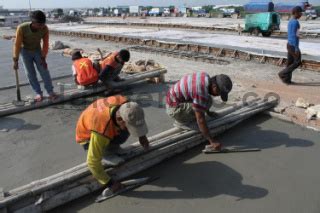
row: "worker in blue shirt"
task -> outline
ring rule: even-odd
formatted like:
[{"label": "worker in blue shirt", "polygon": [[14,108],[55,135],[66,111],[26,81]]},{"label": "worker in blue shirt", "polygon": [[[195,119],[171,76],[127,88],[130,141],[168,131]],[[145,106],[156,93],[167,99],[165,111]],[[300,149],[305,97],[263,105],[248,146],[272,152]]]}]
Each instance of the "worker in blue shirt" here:
[{"label": "worker in blue shirt", "polygon": [[286,68],[279,72],[279,76],[283,83],[290,84],[292,83],[291,78],[292,80],[292,73],[295,69],[301,65],[301,53],[299,47],[299,37],[298,32],[299,34],[300,25],[298,20],[302,15],[302,8],[299,6],[297,6],[292,9],[292,13],[293,17],[290,20],[288,24],[288,35],[287,52],[288,50],[287,59],[287,63]]}]

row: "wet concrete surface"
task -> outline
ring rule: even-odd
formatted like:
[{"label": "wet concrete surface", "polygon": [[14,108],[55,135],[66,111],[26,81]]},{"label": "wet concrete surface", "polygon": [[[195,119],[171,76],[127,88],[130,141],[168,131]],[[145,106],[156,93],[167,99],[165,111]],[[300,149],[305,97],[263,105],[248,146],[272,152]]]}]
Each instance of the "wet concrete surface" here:
[{"label": "wet concrete surface", "polygon": [[[317,164],[320,159],[319,133],[263,116],[256,116],[220,136],[219,140],[226,146],[259,147],[263,151],[255,153],[242,153],[214,155],[207,155],[201,154],[201,146],[180,155],[136,176],[139,177],[146,176],[161,177],[154,182],[133,191],[100,204],[95,204],[94,199],[97,194],[85,197],[54,210],[51,212],[148,212],[193,212],[197,211],[206,212],[311,212],[318,213],[320,209],[320,197],[319,193],[320,185],[320,174]],[[87,103],[81,100],[15,115],[0,118],[0,130],[7,129],[9,131],[0,131],[0,187],[8,190],[67,169],[84,162],[85,158],[84,151],[74,140],[74,131],[77,119],[84,108],[98,96],[87,99]],[[235,85],[232,96],[237,96],[239,91],[249,91],[248,87],[257,83],[248,81],[270,81],[277,85],[275,72],[280,68],[269,65],[263,65],[254,63],[233,61],[230,65],[224,66],[171,58],[159,55],[134,52],[133,59],[149,58],[154,59],[168,68],[167,80],[176,81],[184,74],[196,71],[208,71],[210,75],[223,72],[229,74],[239,85]],[[164,108],[159,107],[159,95],[161,102],[168,85],[149,85],[145,87],[128,88],[124,94],[128,95],[134,100],[145,100],[140,102],[144,107],[149,128],[149,137],[172,127],[172,121],[165,113]],[[82,39],[83,44],[88,48],[104,47],[109,50],[119,49],[122,45],[86,39]],[[302,80],[319,79],[319,75],[313,72],[304,71],[295,73],[295,78]],[[6,102],[15,97],[15,89],[0,91],[0,102]],[[315,93],[319,91],[319,87],[309,87],[307,91]],[[23,88],[23,94],[32,93],[29,86]],[[128,144],[137,140],[130,137]],[[152,99],[148,98],[146,92],[152,94]],[[1,78],[6,75],[1,72]],[[64,81],[69,83],[71,78]],[[306,88],[300,87],[301,92]],[[68,38],[70,42],[75,38]],[[69,72],[71,66],[67,65]]]},{"label": "wet concrete surface", "polygon": [[[178,29],[171,29],[149,28],[138,27],[130,28],[122,26],[105,26],[80,24],[76,24],[71,26],[67,24],[53,24],[48,26],[51,30],[55,30],[69,32],[84,32],[120,36],[143,39],[147,39],[170,42],[186,44],[204,45],[209,46],[223,48],[228,48],[266,55],[280,56],[285,57],[287,53],[286,47],[287,41],[282,39],[259,37],[242,35],[242,36],[237,35],[217,34],[210,32],[203,32]],[[319,55],[317,49],[320,45],[317,43],[305,42],[301,40],[300,43],[300,47],[304,59],[314,60],[319,61]]]},{"label": "wet concrete surface", "polygon": [[[201,153],[202,145],[164,162],[136,176],[141,177],[148,176],[160,178],[158,180],[99,204],[93,202],[98,193],[87,196],[51,211],[55,213],[62,212],[159,212],[269,212],[311,212],[315,213],[320,211],[320,196],[318,192],[320,188],[320,173],[316,165],[320,158],[318,154],[320,150],[319,134],[288,123],[283,122],[263,116],[258,116],[241,124],[217,138],[226,146],[255,147],[262,148],[261,152],[248,153],[218,154],[205,155]],[[162,125],[159,121],[158,126]]]},{"label": "wet concrete surface", "polygon": [[[1,66],[0,75],[1,75],[0,82],[0,88],[5,87],[11,85],[15,85],[15,77],[12,66],[13,66],[12,58],[12,54],[13,42],[11,41],[0,39],[0,62]],[[48,67],[52,78],[59,76],[68,74],[72,74],[71,69],[72,62],[70,58],[64,57],[57,53],[50,51],[47,57]],[[26,77],[22,63],[20,58],[19,65],[19,74],[20,84],[28,82]],[[37,73],[38,79],[41,80],[39,73]]]},{"label": "wet concrete surface", "polygon": [[[75,142],[75,128],[77,120],[83,110],[99,96],[80,99],[61,105],[56,105],[46,108],[0,118],[0,130],[7,129],[8,131],[0,132],[0,171],[2,171],[0,177],[0,186],[8,190],[33,181],[56,173],[85,162],[86,157],[82,147]],[[169,117],[165,115],[164,104],[164,93],[167,89],[167,85],[140,84],[140,86],[136,85],[134,89],[127,87],[127,91],[122,92],[133,101],[136,101],[145,108],[146,119],[149,129],[149,137],[172,127],[172,123]],[[138,139],[130,137],[128,143],[135,142]]]}]

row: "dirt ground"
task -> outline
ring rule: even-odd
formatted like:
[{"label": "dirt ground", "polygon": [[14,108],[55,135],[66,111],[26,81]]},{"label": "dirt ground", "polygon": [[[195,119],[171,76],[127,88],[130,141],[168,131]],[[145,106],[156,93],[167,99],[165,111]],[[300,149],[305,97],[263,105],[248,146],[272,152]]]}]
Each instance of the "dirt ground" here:
[{"label": "dirt ground", "polygon": [[[277,93],[280,97],[279,109],[282,110],[282,113],[298,123],[320,129],[320,120],[306,120],[306,116],[305,109],[301,109],[294,106],[299,97],[303,98],[311,104],[317,105],[320,104],[320,73],[311,71],[297,69],[294,73],[293,81],[298,83],[294,85],[285,85],[278,78],[277,73],[284,68],[267,64],[262,64],[255,62],[247,62],[238,60],[223,58],[231,63],[226,65],[211,64],[169,57],[164,55],[136,52],[132,51],[132,61],[136,61],[140,59],[152,59],[166,67],[168,71],[166,78],[166,82],[174,82],[178,80],[185,74],[197,71],[204,71],[212,75],[223,73],[230,75],[234,82],[234,85],[230,101],[240,101],[248,92],[254,92],[258,94],[262,97],[269,92]],[[95,51],[98,47],[103,50],[108,51],[113,51],[129,47],[131,47],[120,43],[114,43],[96,40],[56,36],[51,36],[51,41],[59,40],[73,48],[81,48],[87,51]],[[3,34],[13,33],[7,30],[5,31],[0,31]],[[60,54],[62,51],[54,51]],[[62,74],[68,74],[67,70]]]},{"label": "dirt ground", "polygon": [[[231,64],[225,65],[211,64],[168,57],[164,55],[135,52],[132,52],[132,59],[133,61],[141,59],[152,59],[158,62],[168,69],[168,73],[166,75],[166,79],[169,83],[171,81],[173,82],[178,80],[185,74],[197,71],[203,71],[207,72],[211,75],[214,75],[222,73],[230,75],[234,82],[233,91],[231,95],[231,101],[238,101],[242,99],[244,95],[250,92],[255,92],[261,97],[270,92],[277,93],[280,97],[279,109],[284,110],[282,113],[301,124],[319,128],[320,122],[317,120],[307,121],[306,118],[305,110],[295,107],[295,103],[299,97],[303,98],[310,103],[316,105],[320,104],[320,73],[316,72],[298,69],[294,73],[292,80],[298,84],[292,85],[284,85],[279,79],[277,73],[284,68],[267,64],[262,64],[254,62],[247,62],[238,60],[222,58],[228,60]],[[116,44],[116,45],[104,42],[91,40],[84,40],[83,44],[83,48],[89,51],[93,51],[96,47],[109,51],[127,47],[121,44]],[[66,37],[58,37],[54,39],[59,39],[76,48],[78,42],[73,39]],[[103,43],[106,45],[104,49]]]},{"label": "dirt ground", "polygon": [[[271,38],[253,36],[221,33],[183,29],[149,27],[127,26],[99,25],[77,24],[75,23],[71,25],[67,24],[49,24],[49,29],[61,31],[80,32],[85,32],[114,35],[118,36],[131,37],[143,39],[150,39],[170,42],[181,43],[196,44],[216,47],[225,48],[230,48],[244,51],[277,56],[286,56],[286,44],[287,42],[285,38],[269,37]],[[315,60],[319,61],[319,54],[318,49],[320,48],[319,39],[309,39],[305,40],[301,39],[299,45],[305,59]]]}]

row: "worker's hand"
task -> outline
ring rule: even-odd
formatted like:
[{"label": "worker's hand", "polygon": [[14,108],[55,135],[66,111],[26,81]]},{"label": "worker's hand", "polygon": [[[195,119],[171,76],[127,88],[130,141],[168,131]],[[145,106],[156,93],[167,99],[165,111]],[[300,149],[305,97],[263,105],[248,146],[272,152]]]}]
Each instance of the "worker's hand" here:
[{"label": "worker's hand", "polygon": [[141,136],[143,137],[139,137],[139,141],[142,147],[146,150],[150,149],[149,148],[149,141],[147,137],[145,136]]},{"label": "worker's hand", "polygon": [[220,144],[217,140],[211,139],[209,141],[210,145],[213,150],[221,150],[221,146],[222,148],[221,144],[221,142]]},{"label": "worker's hand", "polygon": [[218,114],[212,111],[207,110],[209,111],[206,112],[209,117],[213,118],[217,118],[218,116]]},{"label": "worker's hand", "polygon": [[18,60],[14,60],[13,67],[14,70],[18,70],[19,69],[19,65]]},{"label": "worker's hand", "polygon": [[46,69],[48,69],[47,62],[46,63],[46,58],[45,57],[41,57],[41,65]]},{"label": "worker's hand", "polygon": [[113,183],[110,187],[110,188],[112,191],[114,193],[124,188],[124,185],[119,182],[120,181],[117,181],[113,182]]}]

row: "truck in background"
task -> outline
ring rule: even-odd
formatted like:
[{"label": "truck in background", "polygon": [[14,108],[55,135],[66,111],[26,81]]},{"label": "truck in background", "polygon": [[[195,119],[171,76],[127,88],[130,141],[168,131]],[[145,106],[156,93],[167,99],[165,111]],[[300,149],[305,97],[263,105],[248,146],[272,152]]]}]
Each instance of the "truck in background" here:
[{"label": "truck in background", "polygon": [[313,20],[317,18],[318,17],[317,13],[315,9],[307,9],[305,12],[306,17],[307,15],[307,19],[312,19]]},{"label": "truck in background", "polygon": [[30,17],[28,16],[0,16],[0,27],[16,27],[20,24],[25,22],[30,21]]},{"label": "truck in background", "polygon": [[244,32],[249,32],[249,33],[257,36],[261,33],[264,37],[268,37],[271,36],[272,32],[276,30],[280,30],[280,17],[278,13],[272,12],[269,12],[265,13],[247,14],[245,18],[245,27]]},{"label": "truck in background", "polygon": [[129,9],[129,14],[135,16],[139,16],[141,13],[143,9],[143,7],[141,6],[130,6]]},{"label": "truck in background", "polygon": [[270,1],[271,2],[264,1],[266,2],[260,1],[250,1],[250,2],[244,5],[244,9],[246,13],[251,13],[268,12],[273,12],[274,10],[274,3]]},{"label": "truck in background", "polygon": [[152,8],[149,12],[149,15],[152,16],[162,16],[162,15],[164,11],[164,7],[156,7]]}]

